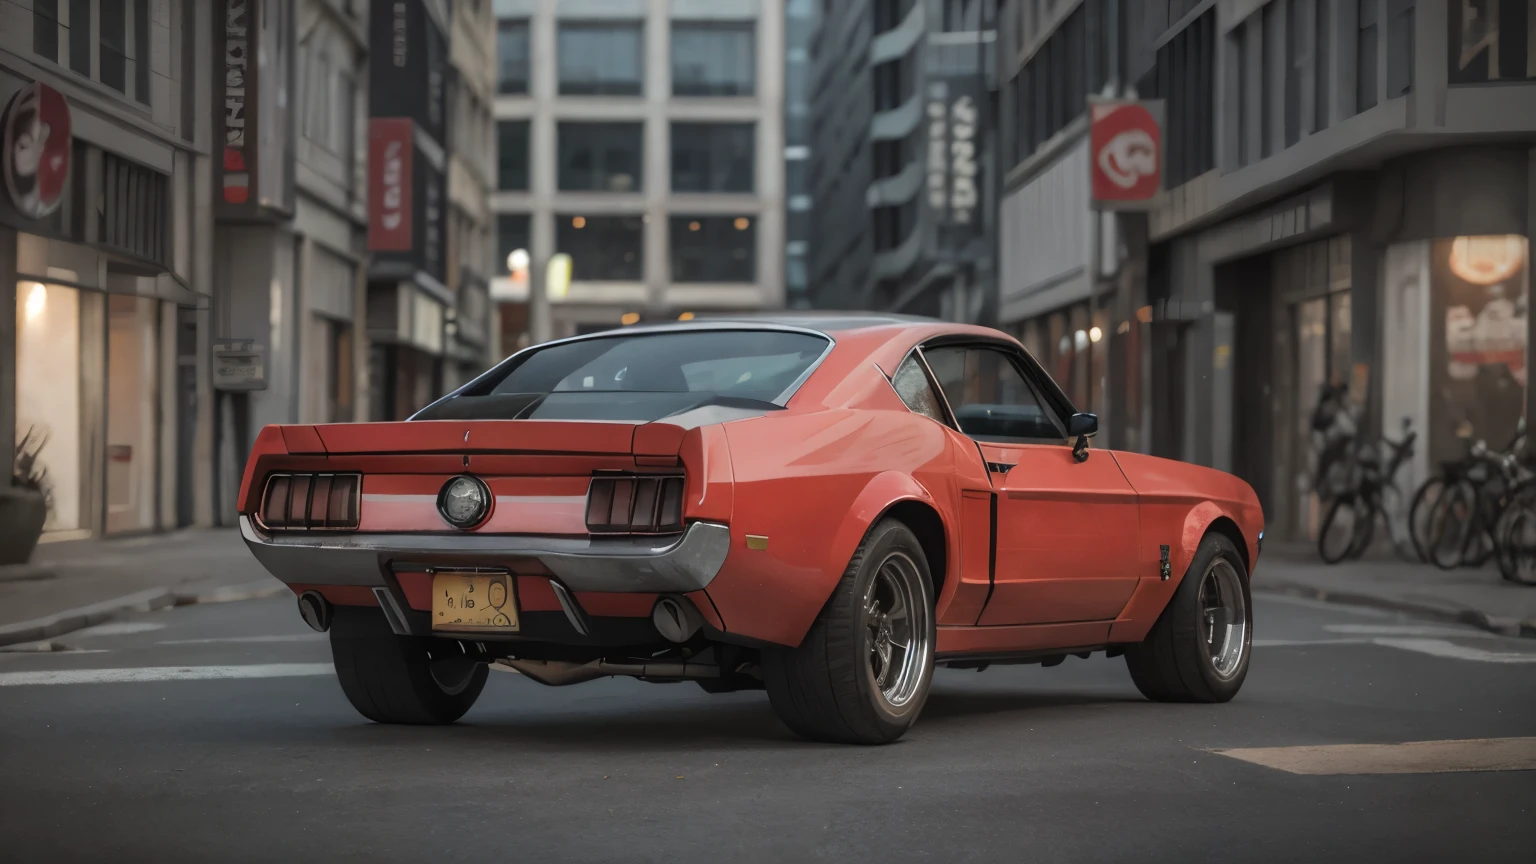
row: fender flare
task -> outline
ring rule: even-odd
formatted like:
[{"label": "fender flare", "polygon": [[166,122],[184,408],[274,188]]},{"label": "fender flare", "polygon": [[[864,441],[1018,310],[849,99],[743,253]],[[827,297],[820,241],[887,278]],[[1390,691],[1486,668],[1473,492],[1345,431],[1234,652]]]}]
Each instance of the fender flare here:
[{"label": "fender flare", "polygon": [[[1181,560],[1172,563],[1179,582],[1190,566],[1202,540],[1212,529],[1213,524],[1216,520],[1225,518],[1237,525],[1241,524],[1237,518],[1213,501],[1205,500],[1191,508],[1186,515],[1180,541]],[[1251,555],[1247,539],[1243,538],[1238,544],[1245,559],[1249,559]]]},{"label": "fender flare", "polygon": [[[854,553],[870,529],[892,507],[905,501],[919,501],[933,508],[940,516],[940,521],[945,522],[943,514],[930,492],[909,475],[895,471],[886,471],[872,477],[856,498],[833,536],[825,572],[835,575],[832,585],[846,570]],[[954,549],[954,544],[949,542],[950,526],[945,523],[946,548]]]}]

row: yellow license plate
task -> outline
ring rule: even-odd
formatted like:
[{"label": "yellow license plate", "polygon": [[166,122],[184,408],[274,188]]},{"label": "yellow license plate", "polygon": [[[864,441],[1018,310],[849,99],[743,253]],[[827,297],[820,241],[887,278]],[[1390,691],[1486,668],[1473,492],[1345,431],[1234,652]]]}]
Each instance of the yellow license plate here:
[{"label": "yellow license plate", "polygon": [[466,630],[515,631],[519,630],[519,618],[511,575],[504,574],[463,573],[440,572],[433,575],[432,629],[462,631]]}]

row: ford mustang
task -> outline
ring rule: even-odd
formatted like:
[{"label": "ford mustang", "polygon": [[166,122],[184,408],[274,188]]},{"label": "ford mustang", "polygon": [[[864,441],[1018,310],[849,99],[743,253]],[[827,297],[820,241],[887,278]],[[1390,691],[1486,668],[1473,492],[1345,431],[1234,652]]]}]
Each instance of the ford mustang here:
[{"label": "ford mustang", "polygon": [[1251,487],[1227,473],[1153,457],[1090,447],[1098,419],[1077,409],[1018,341],[988,328],[888,316],[783,316],[635,326],[523,349],[404,422],[265,427],[245,467],[238,505],[242,536],[263,567],[292,588],[305,623],[328,634],[341,689],[362,716],[382,723],[449,724],[473,706],[496,663],[551,687],[622,675],[652,682],[693,681],[710,693],[761,688],[788,729],[812,740],[873,744],[899,739],[923,710],[936,666],[977,670],[1000,664],[1057,664],[1070,656],[1123,656],[1136,687],[1153,701],[1223,702],[1237,694],[1248,669],[1252,626],[1249,579],[1260,550],[1263,514]]}]

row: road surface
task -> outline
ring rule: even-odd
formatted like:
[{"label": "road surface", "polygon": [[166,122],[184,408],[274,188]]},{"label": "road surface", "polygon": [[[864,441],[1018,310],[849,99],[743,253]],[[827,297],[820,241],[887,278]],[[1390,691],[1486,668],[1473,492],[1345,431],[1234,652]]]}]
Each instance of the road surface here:
[{"label": "road surface", "polygon": [[[1138,696],[1120,660],[1072,658],[1060,666],[941,672],[919,726],[895,746],[863,748],[803,744],[778,725],[762,692],[709,696],[691,684],[656,685],[615,678],[556,690],[498,671],[465,721],[447,728],[382,727],[365,722],[347,705],[329,668],[329,644],[302,624],[289,597],[154,612],[60,638],[71,652],[0,652],[0,859],[19,862],[88,861],[800,862],[1127,861],[1536,861],[1536,645],[1518,640],[1375,612],[1261,595],[1256,598],[1256,646],[1248,683],[1235,702],[1217,706],[1151,704]],[[1471,739],[1511,740],[1314,751],[1318,745],[1389,745]]]}]

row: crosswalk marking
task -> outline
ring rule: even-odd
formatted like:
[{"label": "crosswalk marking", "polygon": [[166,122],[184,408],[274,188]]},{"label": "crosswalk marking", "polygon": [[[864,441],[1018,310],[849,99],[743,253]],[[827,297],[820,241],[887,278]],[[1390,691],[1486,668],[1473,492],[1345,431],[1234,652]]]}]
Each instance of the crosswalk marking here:
[{"label": "crosswalk marking", "polygon": [[1310,775],[1406,774],[1536,770],[1536,737],[1520,737],[1408,742],[1395,744],[1357,744],[1260,748],[1214,749],[1209,752],[1294,774]]},{"label": "crosswalk marking", "polygon": [[1493,651],[1471,646],[1460,645],[1441,639],[1411,638],[1379,638],[1372,641],[1379,645],[1407,650],[1443,658],[1467,660],[1489,663],[1536,663],[1536,652],[1505,652]]},{"label": "crosswalk marking", "polygon": [[187,666],[29,671],[0,673],[0,687],[47,685],[117,683],[275,678],[334,675],[334,666],[329,663],[265,664],[210,666]]}]

